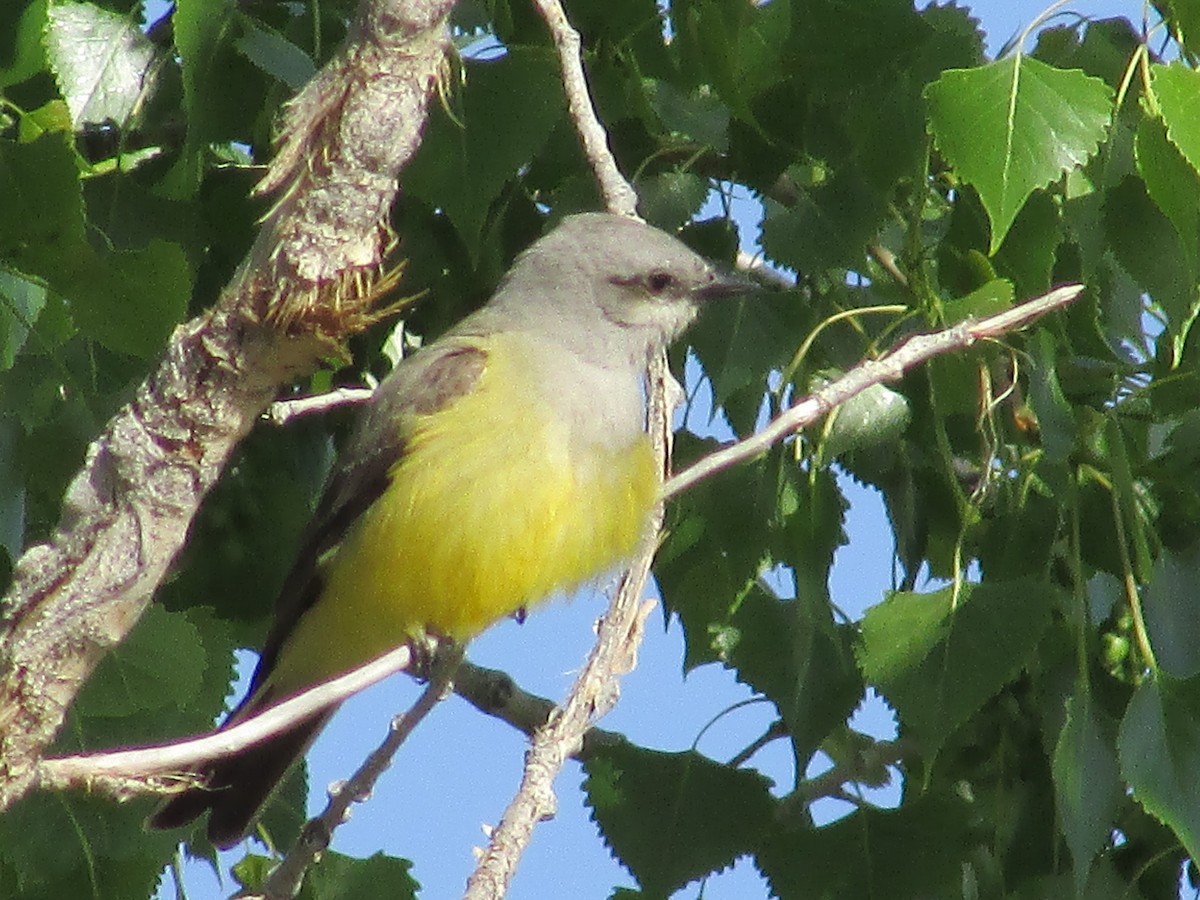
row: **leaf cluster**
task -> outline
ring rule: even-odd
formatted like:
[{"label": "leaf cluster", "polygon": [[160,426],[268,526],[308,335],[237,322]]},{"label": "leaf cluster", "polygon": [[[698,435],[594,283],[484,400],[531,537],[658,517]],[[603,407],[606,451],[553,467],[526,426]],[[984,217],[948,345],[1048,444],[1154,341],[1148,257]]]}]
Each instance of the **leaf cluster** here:
[{"label": "leaf cluster", "polygon": [[[603,839],[649,897],[665,896],[746,858],[778,897],[1174,897],[1200,849],[1200,646],[1194,597],[1200,521],[1200,85],[1193,4],[1161,2],[1151,47],[1126,19],[1056,21],[994,61],[968,6],[890,0],[676,0],[572,0],[566,11],[581,33],[594,102],[646,218],[726,263],[751,244],[790,282],[787,289],[713,310],[691,334],[691,350],[715,396],[714,418],[742,437],[797,396],[909,334],[1001,309],[1067,281],[1087,286],[1075,307],[1004,343],[983,345],[876,389],[752,463],[704,482],[672,505],[656,571],[667,611],[685,627],[685,668],[718,665],[772,704],[795,770],[790,783],[771,784],[748,751],[732,763],[618,742],[587,758],[584,791]],[[262,204],[248,199],[282,101],[330,56],[349,28],[350,4],[180,0],[155,23],[133,2],[29,3],[0,7],[0,574],[23,547],[48,535],[88,439],[130,394],[177,323],[212,304],[249,245]],[[431,337],[484,299],[517,253],[554,217],[600,204],[566,108],[551,39],[528,3],[463,2],[454,23],[462,52],[392,213],[407,293],[425,292],[404,333]],[[156,607],[80,695],[58,749],[96,749],[205,729],[222,707],[236,647],[254,646],[345,421],[337,418],[253,433],[204,509]],[[0,895],[147,897],[174,850],[174,840],[140,832],[147,804],[35,793],[0,821]],[[829,590],[830,566],[845,555],[846,477],[879,491],[894,535],[896,583],[857,620]],[[404,860],[332,856],[312,873],[311,896],[369,896],[383,879],[414,892]],[[354,341],[351,371],[331,366],[303,387],[315,389],[383,370],[378,330]],[[876,693],[896,712],[897,740],[878,743],[850,728],[853,711]],[[297,778],[269,814],[264,830],[280,846],[296,835],[305,787]],[[843,819],[817,822],[812,804],[833,795],[852,804]],[[681,435],[679,466],[715,447],[712,436]],[[872,805],[863,792],[888,780],[901,786],[895,809]],[[830,773],[805,778],[816,758],[832,760]],[[252,884],[263,868],[251,859],[240,872]]]}]

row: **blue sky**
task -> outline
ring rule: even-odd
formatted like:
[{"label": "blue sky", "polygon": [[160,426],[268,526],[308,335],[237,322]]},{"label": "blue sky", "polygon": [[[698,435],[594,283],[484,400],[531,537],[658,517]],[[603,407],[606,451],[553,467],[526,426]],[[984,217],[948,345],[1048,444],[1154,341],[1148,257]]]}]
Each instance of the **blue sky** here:
[{"label": "blue sky", "polygon": [[[404,746],[369,802],[355,807],[352,819],[336,833],[334,849],[361,857],[379,851],[410,858],[427,899],[459,896],[473,865],[472,847],[484,844],[483,824],[496,822],[519,782],[526,740],[511,729],[474,711],[453,697],[439,707]],[[708,722],[750,695],[725,672],[712,666],[681,676],[682,640],[678,625],[663,628],[661,614],[652,617],[638,669],[623,680],[621,703],[602,724],[643,745],[668,750],[688,749]],[[543,900],[548,897],[604,898],[614,886],[635,884],[601,844],[583,806],[578,765],[569,764],[558,780],[559,812],[555,820],[539,826],[508,895],[514,900]],[[591,645],[593,620],[603,611],[602,598],[583,597],[538,608],[522,626],[506,620],[472,644],[470,655],[475,662],[508,671],[524,688],[547,697],[562,698]],[[838,553],[831,585],[833,600],[854,617],[881,598],[891,582],[892,538],[877,495],[847,482],[844,486],[852,503],[847,528],[850,543]],[[415,700],[417,688],[404,677],[392,679],[347,703],[310,753],[311,783],[319,786],[347,776],[383,737],[390,716]],[[759,734],[773,718],[763,704],[732,710],[704,733],[696,748],[716,759],[728,758]],[[994,51],[1046,8],[1043,0],[960,0],[981,20]],[[707,900],[766,896],[766,889],[749,863],[709,881],[703,892]],[[1143,5],[1135,0],[1080,0],[1067,8],[1091,16],[1125,15],[1137,22]],[[779,741],[754,758],[757,765],[784,787],[791,782],[790,758]],[[219,888],[203,866],[188,866],[189,897],[201,900],[227,895],[232,887]],[[894,726],[881,702],[864,712],[856,724],[869,733],[886,736]],[[842,814],[835,803],[820,810],[824,819]],[[880,803],[897,794],[895,786],[880,793]],[[693,885],[678,896],[697,897],[700,889]]]}]

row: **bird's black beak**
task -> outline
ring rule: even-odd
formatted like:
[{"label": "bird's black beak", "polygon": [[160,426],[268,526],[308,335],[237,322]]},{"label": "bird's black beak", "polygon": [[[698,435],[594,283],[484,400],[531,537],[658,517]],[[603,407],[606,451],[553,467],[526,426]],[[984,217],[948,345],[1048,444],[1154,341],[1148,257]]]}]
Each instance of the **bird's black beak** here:
[{"label": "bird's black beak", "polygon": [[756,283],[740,273],[717,270],[713,270],[707,283],[694,290],[693,295],[699,301],[715,300],[743,295],[760,289]]}]

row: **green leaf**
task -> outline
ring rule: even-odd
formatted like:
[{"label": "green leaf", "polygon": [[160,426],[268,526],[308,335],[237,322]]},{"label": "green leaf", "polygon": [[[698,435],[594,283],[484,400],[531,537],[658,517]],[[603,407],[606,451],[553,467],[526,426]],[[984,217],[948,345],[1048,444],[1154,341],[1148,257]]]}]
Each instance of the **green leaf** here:
[{"label": "green leaf", "polygon": [[1029,663],[1040,638],[1050,623],[1052,610],[1064,600],[1059,591],[1042,581],[1022,580],[963,585],[956,602],[952,587],[929,594],[896,593],[866,613],[858,655],[865,677],[883,693],[899,713],[902,724],[923,742],[923,753],[931,760],[948,736],[1017,675]]},{"label": "green leaf", "polygon": [[46,302],[46,287],[6,271],[0,270],[0,370],[10,369],[30,333],[34,329],[38,317]]},{"label": "green leaf", "polygon": [[651,224],[668,231],[674,231],[690,220],[699,210],[709,194],[710,186],[707,179],[687,172],[666,172],[638,179],[636,186],[639,199],[639,210],[645,219]]},{"label": "green leaf", "polygon": [[966,802],[957,797],[930,795],[909,799],[897,810],[862,808],[834,824],[817,829],[774,827],[755,852],[756,865],[768,881],[773,895],[781,900],[830,900],[834,898],[888,898],[892,900],[961,896],[964,861],[972,844],[971,823],[973,812]]},{"label": "green leaf", "polygon": [[289,771],[277,789],[273,791],[258,823],[274,847],[292,847],[298,839],[304,826],[309,819],[307,803],[310,789],[308,766],[306,760]]},{"label": "green leaf", "polygon": [[64,101],[56,99],[50,101],[22,116],[19,121],[18,132],[19,143],[28,143],[34,141],[47,132],[61,131],[66,132],[73,131],[70,110]]},{"label": "green leaf", "polygon": [[321,853],[320,861],[307,871],[298,900],[346,900],[350,898],[389,897],[398,900],[415,900],[420,886],[410,873],[412,863],[407,860],[378,853],[364,859],[358,859],[333,851]]},{"label": "green leaf", "polygon": [[1045,449],[1047,466],[1059,467],[1062,472],[1075,448],[1077,431],[1073,410],[1062,389],[1057,368],[1057,346],[1052,336],[1040,331],[1032,348],[1035,363],[1030,374],[1030,394],[1029,401],[1037,420],[1039,434]]},{"label": "green leaf", "polygon": [[265,81],[256,67],[234,45],[240,33],[240,15],[235,6],[221,0],[178,0],[171,22],[175,43],[182,65],[183,101],[182,111],[187,123],[187,140],[179,162],[164,184],[164,191],[175,198],[191,197],[199,186],[202,173],[200,164],[210,145],[237,140],[251,142],[255,121],[261,113]]},{"label": "green leaf", "polygon": [[1080,72],[1058,70],[1035,59],[1015,55],[974,70],[949,70],[926,89],[931,129],[939,148],[961,178],[976,188],[992,224],[989,254],[997,251],[1029,195],[1086,161],[1096,150],[1112,120],[1111,90],[1105,83]]},{"label": "green leaf", "polygon": [[764,252],[773,261],[806,275],[830,268],[851,269],[864,265],[866,247],[881,227],[884,210],[878,194],[851,171],[837,174],[828,182],[800,192],[796,202],[790,206],[784,206],[772,200],[765,201],[766,217],[762,224],[761,239]]},{"label": "green leaf", "polygon": [[25,543],[25,492],[22,467],[16,459],[14,451],[17,435],[17,426],[12,420],[0,417],[0,590],[5,590],[11,576],[11,560],[17,558]]},{"label": "green leaf", "polygon": [[[729,619],[753,586],[764,560],[770,518],[762,483],[762,462],[741,467],[697,485],[672,505],[665,542],[656,560],[655,572],[663,598],[665,612],[679,615],[685,634],[685,670],[721,658],[714,644],[728,625]],[[677,441],[676,450],[685,459],[700,446],[711,451],[711,444],[683,435]]]},{"label": "green leaf", "polygon": [[309,522],[334,457],[327,429],[331,422],[302,421],[286,429],[256,429],[241,445],[219,484],[208,495],[198,517],[192,522],[189,540],[176,563],[174,577],[160,588],[159,601],[171,610],[208,606],[236,628],[243,645],[258,645],[282,583],[295,558],[303,529]]},{"label": "green leaf", "polygon": [[247,16],[242,16],[243,33],[234,44],[238,51],[263,71],[282,82],[293,90],[298,90],[306,84],[316,70],[313,60],[305,51],[276,31],[262,27]]},{"label": "green leaf", "polygon": [[1114,736],[1105,726],[1086,686],[1068,699],[1066,719],[1053,754],[1053,774],[1058,812],[1072,859],[1072,866],[1077,896],[1087,896],[1084,892],[1093,860],[1109,841],[1112,824],[1123,796]]},{"label": "green leaf", "polygon": [[1122,771],[1138,802],[1151,814],[1169,827],[1193,858],[1200,856],[1200,787],[1194,775],[1200,768],[1200,685],[1194,678],[1183,682],[1164,675],[1140,684],[1130,701],[1121,724],[1118,744]]},{"label": "green leaf", "polygon": [[943,319],[946,325],[953,325],[970,318],[981,318],[1000,313],[1012,307],[1014,300],[1014,288],[1012,283],[1006,279],[993,279],[965,296],[948,301],[943,306]]},{"label": "green leaf", "polygon": [[258,854],[250,853],[230,867],[230,872],[241,888],[253,890],[260,889],[264,886],[272,871],[278,865],[277,860]]},{"label": "green leaf", "polygon": [[[126,639],[104,657],[78,697],[78,711],[87,716],[120,717],[165,706],[186,705],[194,700],[199,691],[206,662],[199,632],[185,615],[169,613],[157,605],[151,605]],[[171,660],[170,666],[163,666],[163,660]]]},{"label": "green leaf", "polygon": [[[725,105],[743,120],[754,122],[751,100],[758,93],[778,81],[781,58],[790,32],[791,0],[757,5],[723,3],[712,0],[693,0],[670,8],[674,35],[672,49],[679,55],[681,67],[695,83],[713,85]],[[715,148],[722,149],[721,143],[705,141]]]},{"label": "green leaf", "polygon": [[[493,202],[545,144],[565,113],[565,99],[554,53],[538,48],[514,48],[497,60],[467,64],[466,82],[456,120],[445,114],[431,116],[420,150],[404,172],[404,191],[447,213],[473,259],[477,261],[484,229]],[[521,128],[513,128],[509,123],[520,120]]]},{"label": "green leaf", "polygon": [[746,597],[719,638],[722,660],[735,670],[737,679],[775,703],[799,759],[807,759],[835,727],[846,720],[862,697],[863,685],[854,664],[847,630],[836,627],[830,606],[821,598],[801,597],[791,600],[776,600],[755,586]]},{"label": "green leaf", "polygon": [[584,762],[586,801],[606,843],[647,894],[664,897],[697,878],[722,870],[751,849],[772,820],[775,804],[769,792],[770,782],[757,773],[723,766],[693,751],[669,753],[647,750],[622,742],[590,753]]},{"label": "green leaf", "polygon": [[143,824],[150,805],[144,798],[118,806],[110,798],[73,792],[33,791],[0,817],[0,885],[11,885],[15,890],[7,896],[26,898],[98,898],[108,900],[151,896],[166,861],[178,840],[168,833],[147,833]]},{"label": "green leaf", "polygon": [[1151,64],[1151,86],[1169,138],[1195,172],[1200,172],[1200,73],[1177,62],[1172,64]]},{"label": "green leaf", "polygon": [[[880,72],[891,74],[941,30],[935,22],[925,20],[907,0],[862,0],[849,4],[835,0],[805,0],[792,4],[792,39],[789,49],[795,59],[803,60],[804,69],[823,86],[843,89],[877,78]],[[870,65],[862,65],[864,60],[870,60]]]},{"label": "green leaf", "polygon": [[1022,207],[1001,246],[991,259],[998,273],[1011,279],[1015,285],[1017,294],[1023,298],[1035,296],[1049,290],[1058,247],[1063,236],[1059,205],[1049,196],[1043,193],[1034,193]]},{"label": "green leaf", "polygon": [[26,274],[38,276],[68,298],[72,318],[86,336],[120,352],[147,357],[158,352],[172,328],[183,318],[192,289],[191,268],[180,246],[155,239],[144,248],[126,252],[99,252],[85,239],[84,212],[75,160],[61,133],[48,133],[29,145],[0,144],[0,207],[7,211],[0,219],[0,259]]},{"label": "green leaf", "polygon": [[160,351],[171,331],[184,317],[191,292],[191,271],[183,251],[175,244],[156,240],[144,249],[109,254],[95,261],[94,268],[65,288],[69,291],[71,315],[83,333],[114,350],[144,357],[153,356]]},{"label": "green leaf", "polygon": [[69,137],[60,132],[46,134],[29,144],[0,143],[0,208],[5,212],[0,218],[0,259],[20,271],[50,280],[58,273],[71,271],[74,260],[90,251],[85,239],[83,205],[74,153],[68,143]]},{"label": "green leaf", "polygon": [[42,40],[43,31],[46,26],[49,5],[48,0],[34,0],[26,4],[12,3],[0,5],[0,88],[18,84],[32,77],[45,67],[45,55]]},{"label": "green leaf", "polygon": [[828,582],[837,549],[846,544],[845,517],[849,504],[841,492],[833,472],[827,468],[811,472],[801,470],[785,455],[782,463],[786,465],[785,478],[779,478],[775,501],[775,516],[785,524],[772,549],[774,560],[790,567],[796,580],[797,597],[824,604],[829,601]]},{"label": "green leaf", "polygon": [[1183,251],[1194,260],[1200,248],[1200,177],[1169,139],[1161,121],[1143,117],[1138,127],[1135,146],[1137,166],[1150,196],[1174,226],[1181,238]]},{"label": "green leaf", "polygon": [[1141,180],[1131,176],[1109,191],[1104,203],[1104,229],[1112,250],[1121,266],[1162,308],[1168,319],[1168,333],[1175,356],[1181,354],[1190,329],[1200,308],[1200,294],[1197,290],[1197,263],[1195,253],[1184,247],[1179,233],[1146,192],[1146,186]]},{"label": "green leaf", "polygon": [[49,7],[49,22],[45,38],[48,60],[58,82],[61,94],[70,109],[73,126],[110,121],[121,127],[126,126],[140,105],[153,91],[153,66],[155,53],[153,45],[128,17],[109,12],[89,3],[56,2]]},{"label": "green leaf", "polygon": [[1182,38],[1184,45],[1193,54],[1200,50],[1200,7],[1190,0],[1167,0],[1155,4],[1157,11],[1167,17],[1173,34],[1179,34]]},{"label": "green leaf", "polygon": [[648,80],[645,86],[647,98],[667,132],[689,139],[723,153],[728,150],[730,117],[729,110],[707,85],[701,85],[688,94],[666,81],[660,80]]},{"label": "green leaf", "polygon": [[1190,548],[1179,552],[1165,550],[1155,562],[1143,598],[1145,618],[1157,662],[1164,673],[1175,678],[1186,679],[1200,674],[1200,619],[1198,615],[1195,589],[1200,580],[1200,549]]},{"label": "green leaf", "polygon": [[[802,333],[811,316],[800,291],[787,291],[774,294],[727,301],[710,306],[688,333],[687,341],[711,382],[715,405],[724,411],[736,433],[746,435],[752,432],[762,409],[767,369],[782,369],[788,362],[796,346],[796,334]],[[727,233],[722,229],[711,229],[719,233],[702,236],[723,239]],[[689,239],[700,237],[698,227],[684,232]]]}]

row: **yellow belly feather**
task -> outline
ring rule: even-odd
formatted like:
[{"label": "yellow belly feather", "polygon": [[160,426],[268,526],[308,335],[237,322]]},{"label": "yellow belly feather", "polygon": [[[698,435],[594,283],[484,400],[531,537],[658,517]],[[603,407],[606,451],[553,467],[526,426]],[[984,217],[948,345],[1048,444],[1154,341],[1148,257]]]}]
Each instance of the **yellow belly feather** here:
[{"label": "yellow belly feather", "polygon": [[323,566],[325,588],[318,602],[300,618],[267,682],[282,695],[343,672],[390,649],[426,625],[461,640],[473,636],[497,620],[556,591],[574,588],[633,554],[660,483],[649,441],[641,434],[624,447],[573,446],[568,425],[553,419],[542,405],[533,406],[514,354],[501,366],[492,358],[474,391],[439,412],[413,420],[405,455],[393,469],[391,486],[362,516]]}]

